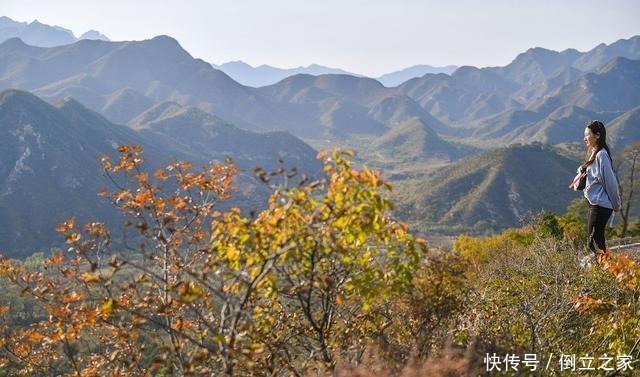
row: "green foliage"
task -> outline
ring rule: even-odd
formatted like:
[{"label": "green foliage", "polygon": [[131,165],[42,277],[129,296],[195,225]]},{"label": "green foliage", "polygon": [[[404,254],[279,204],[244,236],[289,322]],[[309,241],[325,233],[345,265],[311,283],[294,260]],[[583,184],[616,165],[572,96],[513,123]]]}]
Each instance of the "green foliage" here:
[{"label": "green foliage", "polygon": [[[619,223],[614,226],[606,228],[606,238],[621,238],[623,231],[623,223]],[[625,237],[640,237],[640,220],[638,220],[629,224]]]},{"label": "green foliage", "polygon": [[31,255],[26,258],[23,264],[26,270],[31,271],[38,271],[44,269],[46,259],[44,253],[38,252]]},{"label": "green foliage", "polygon": [[588,202],[583,198],[579,198],[572,201],[569,205],[565,214],[558,218],[558,222],[562,228],[565,238],[566,238],[572,241],[577,245],[585,243],[587,238],[587,220],[589,207],[588,206]]},{"label": "green foliage", "polygon": [[564,235],[564,231],[557,216],[551,213],[546,212],[542,211],[534,220],[534,228],[540,236],[547,237],[551,237],[557,239],[562,239]]}]

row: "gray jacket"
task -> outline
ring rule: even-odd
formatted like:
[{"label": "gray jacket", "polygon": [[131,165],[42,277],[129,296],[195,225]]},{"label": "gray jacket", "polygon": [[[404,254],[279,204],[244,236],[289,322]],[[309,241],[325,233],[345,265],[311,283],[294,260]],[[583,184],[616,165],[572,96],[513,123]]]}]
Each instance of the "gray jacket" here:
[{"label": "gray jacket", "polygon": [[602,148],[596,155],[595,161],[587,167],[586,186],[583,192],[585,197],[590,204],[612,209],[621,207],[621,201],[618,184],[611,165],[611,160],[606,150]]}]

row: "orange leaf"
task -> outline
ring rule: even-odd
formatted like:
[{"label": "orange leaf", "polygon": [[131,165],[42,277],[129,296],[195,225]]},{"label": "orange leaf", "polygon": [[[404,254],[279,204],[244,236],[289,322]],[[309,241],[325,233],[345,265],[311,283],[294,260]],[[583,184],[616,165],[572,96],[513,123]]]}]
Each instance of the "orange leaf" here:
[{"label": "orange leaf", "polygon": [[61,265],[63,260],[64,260],[64,254],[61,252],[58,253],[54,255],[45,262],[47,264],[45,265],[55,266],[59,266]]},{"label": "orange leaf", "polygon": [[44,337],[43,335],[36,331],[32,331],[34,332],[30,332],[28,336],[28,341],[33,343],[40,342]]},{"label": "orange leaf", "polygon": [[104,155],[99,159],[105,170],[110,170],[112,167],[112,165],[110,161],[108,156]]},{"label": "orange leaf", "polygon": [[58,226],[55,230],[58,232],[63,233],[70,231],[74,227],[75,223],[75,217],[72,217],[63,223]]},{"label": "orange leaf", "polygon": [[152,197],[152,194],[150,190],[144,190],[136,195],[134,200],[137,204],[142,205],[149,201]]},{"label": "orange leaf", "polygon": [[121,201],[130,199],[132,195],[131,194],[128,190],[123,190],[125,191],[122,191],[116,195],[115,194],[115,199],[116,203]]},{"label": "orange leaf", "polygon": [[138,174],[137,178],[140,183],[147,183],[149,178],[148,173],[144,172],[142,172]]},{"label": "orange leaf", "polygon": [[169,178],[168,177],[165,170],[164,169],[160,169],[156,171],[154,175],[157,179],[161,180],[165,180]]}]

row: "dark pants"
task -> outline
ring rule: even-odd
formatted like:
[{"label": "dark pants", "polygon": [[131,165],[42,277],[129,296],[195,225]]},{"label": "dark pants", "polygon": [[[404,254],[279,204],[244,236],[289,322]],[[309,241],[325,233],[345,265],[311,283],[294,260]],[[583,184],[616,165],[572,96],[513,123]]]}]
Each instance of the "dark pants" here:
[{"label": "dark pants", "polygon": [[612,213],[612,209],[610,209],[595,205],[589,205],[588,228],[588,246],[591,251],[595,252],[598,250],[606,251],[605,234],[605,227]]}]

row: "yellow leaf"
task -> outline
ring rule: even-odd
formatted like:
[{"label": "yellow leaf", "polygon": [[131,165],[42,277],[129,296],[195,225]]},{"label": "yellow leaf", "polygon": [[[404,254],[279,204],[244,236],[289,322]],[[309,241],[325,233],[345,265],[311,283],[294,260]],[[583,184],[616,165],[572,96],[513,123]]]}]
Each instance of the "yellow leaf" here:
[{"label": "yellow leaf", "polygon": [[70,243],[74,243],[80,240],[81,236],[79,233],[70,233],[64,237],[66,237],[66,242],[72,244]]},{"label": "yellow leaf", "polygon": [[84,282],[88,284],[93,283],[98,283],[100,280],[100,278],[98,274],[94,274],[87,272],[86,272],[82,274],[82,278]]},{"label": "yellow leaf", "polygon": [[108,316],[106,317],[110,316],[114,308],[115,304],[115,303],[114,299],[110,298],[102,304],[99,308],[103,315]]}]

